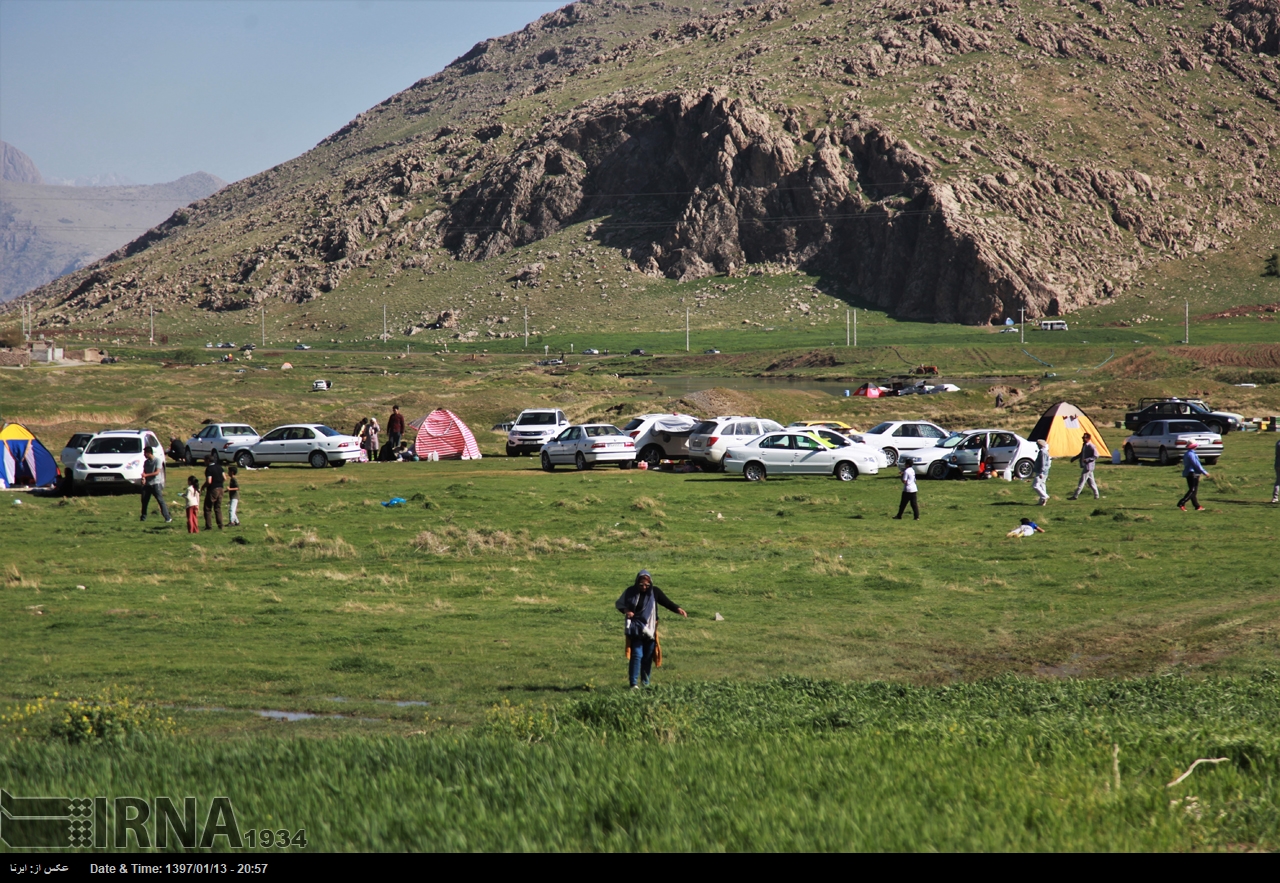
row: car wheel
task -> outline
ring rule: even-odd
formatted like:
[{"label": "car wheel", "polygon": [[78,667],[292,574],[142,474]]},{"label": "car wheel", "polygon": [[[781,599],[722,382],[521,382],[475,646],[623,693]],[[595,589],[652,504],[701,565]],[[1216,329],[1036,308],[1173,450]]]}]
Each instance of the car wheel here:
[{"label": "car wheel", "polygon": [[835,476],[841,481],[854,481],[858,476],[858,471],[854,465],[846,461],[839,462],[835,469]]},{"label": "car wheel", "polygon": [[1213,432],[1219,435],[1225,435],[1228,428],[1217,422],[1210,422],[1205,425]]},{"label": "car wheel", "polygon": [[755,462],[750,462],[745,465],[743,474],[747,481],[760,481],[766,479],[766,471],[762,464]]},{"label": "car wheel", "polygon": [[186,446],[184,451],[185,457],[185,465],[194,465],[196,462],[190,447]]},{"label": "car wheel", "polygon": [[927,470],[927,474],[930,479],[939,480],[945,479],[947,472],[947,467],[945,462],[941,460],[937,460],[930,464]]},{"label": "car wheel", "polygon": [[899,453],[894,447],[884,447],[882,450],[886,457],[888,462],[888,466],[892,467],[897,464]]},{"label": "car wheel", "polygon": [[555,466],[548,453],[544,451],[541,454],[541,466],[544,471],[550,472],[554,471]]},{"label": "car wheel", "polygon": [[1025,458],[1018,461],[1014,468],[1014,475],[1021,480],[1025,480],[1031,477],[1034,471],[1034,462],[1029,459]]},{"label": "car wheel", "polygon": [[520,454],[519,450],[512,447],[508,445],[506,448],[506,456],[511,457],[517,456]]},{"label": "car wheel", "polygon": [[1164,446],[1161,446],[1159,450],[1159,461],[1160,465],[1165,466],[1171,465],[1172,461],[1168,452]]},{"label": "car wheel", "polygon": [[331,465],[336,468],[340,468],[345,466],[348,461],[340,459],[339,460],[333,461]]},{"label": "car wheel", "polygon": [[1126,462],[1131,465],[1136,465],[1139,463],[1139,459],[1132,445],[1124,445],[1124,457]]},{"label": "car wheel", "polygon": [[319,450],[315,450],[308,456],[308,461],[313,468],[322,468],[328,465],[328,459],[324,452]]},{"label": "car wheel", "polygon": [[619,470],[627,470],[631,469],[634,464],[634,461],[624,460],[618,461]]},{"label": "car wheel", "polygon": [[255,461],[254,457],[250,451],[245,450],[239,452],[234,458],[239,467],[245,469],[253,469]]},{"label": "car wheel", "polygon": [[1203,462],[1207,465],[1216,465],[1218,461],[1218,457],[1205,457]]},{"label": "car wheel", "polygon": [[575,468],[579,471],[584,471],[588,469],[589,465],[586,461],[583,453],[579,452],[575,454]]},{"label": "car wheel", "polygon": [[663,449],[654,443],[645,447],[641,452],[638,459],[646,462],[649,469],[657,469],[660,465],[663,453]]}]

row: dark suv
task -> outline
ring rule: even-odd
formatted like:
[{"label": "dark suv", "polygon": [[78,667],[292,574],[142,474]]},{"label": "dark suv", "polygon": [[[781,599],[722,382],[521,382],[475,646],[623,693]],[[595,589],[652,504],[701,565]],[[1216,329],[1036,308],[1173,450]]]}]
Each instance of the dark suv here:
[{"label": "dark suv", "polygon": [[1141,399],[1137,410],[1126,414],[1125,427],[1133,431],[1138,431],[1150,422],[1163,419],[1180,418],[1198,421],[1210,430],[1224,436],[1231,431],[1240,429],[1240,415],[1224,412],[1211,411],[1198,401],[1175,398],[1165,399]]}]

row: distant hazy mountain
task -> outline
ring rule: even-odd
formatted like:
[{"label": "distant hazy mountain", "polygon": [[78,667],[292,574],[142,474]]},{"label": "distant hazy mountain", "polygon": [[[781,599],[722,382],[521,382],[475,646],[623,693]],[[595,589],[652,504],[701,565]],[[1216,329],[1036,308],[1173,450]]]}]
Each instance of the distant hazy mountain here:
[{"label": "distant hazy mountain", "polygon": [[22,151],[4,141],[0,141],[0,180],[32,184],[43,184],[42,176],[31,159]]},{"label": "distant hazy mountain", "polygon": [[108,174],[88,176],[79,176],[73,179],[45,176],[44,183],[53,185],[83,187],[126,186],[137,186],[135,182],[126,176],[112,173]]},{"label": "distant hazy mountain", "polygon": [[168,218],[175,211],[224,187],[227,182],[201,171],[164,184],[124,186],[59,186],[45,183],[29,157],[5,143],[3,156],[4,180],[0,182],[0,302],[7,301],[106,256]]}]

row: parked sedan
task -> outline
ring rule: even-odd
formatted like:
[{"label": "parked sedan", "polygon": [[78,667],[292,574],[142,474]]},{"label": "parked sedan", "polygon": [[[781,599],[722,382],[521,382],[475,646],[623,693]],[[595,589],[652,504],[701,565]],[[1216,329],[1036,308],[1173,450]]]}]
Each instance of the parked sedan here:
[{"label": "parked sedan", "polygon": [[1224,450],[1223,437],[1201,422],[1193,420],[1156,420],[1148,423],[1136,433],[1127,438],[1122,446],[1127,463],[1136,464],[1142,459],[1156,459],[1162,465],[1169,465],[1179,461],[1193,440],[1197,445],[1197,453],[1206,465],[1214,465]]},{"label": "parked sedan", "polygon": [[243,469],[273,463],[308,463],[315,468],[322,468],[327,465],[342,466],[350,461],[359,459],[362,453],[359,439],[321,424],[297,424],[278,427],[261,437],[255,444],[237,449],[232,457]]},{"label": "parked sedan", "polygon": [[584,424],[570,426],[541,447],[540,455],[542,468],[547,471],[553,471],[556,465],[573,465],[579,470],[589,469],[598,464],[613,463],[624,469],[630,469],[635,460],[635,442],[615,426],[608,424]]},{"label": "parked sedan", "polygon": [[741,473],[748,481],[760,481],[771,475],[802,474],[833,475],[843,481],[855,480],[859,474],[875,474],[880,467],[875,453],[858,446],[832,447],[807,433],[785,431],[762,436],[744,445],[728,448],[722,461],[726,473]]},{"label": "parked sedan", "polygon": [[976,475],[984,452],[988,460],[993,462],[993,470],[1000,473],[1012,464],[1012,472],[1015,477],[1025,480],[1033,474],[1038,445],[1008,430],[974,429],[949,437],[936,447],[918,450],[911,453],[912,467],[918,474],[939,479],[954,475]]},{"label": "parked sedan", "polygon": [[855,439],[879,448],[883,451],[890,465],[895,465],[900,454],[936,446],[952,434],[938,426],[926,421],[886,421],[863,433],[855,435]]},{"label": "parked sedan", "polygon": [[252,446],[258,442],[260,436],[252,427],[244,424],[226,424],[216,423],[207,425],[199,432],[187,440],[185,447],[186,463],[191,464],[202,461],[212,452],[216,453],[218,460],[224,462],[231,462],[235,451]]}]

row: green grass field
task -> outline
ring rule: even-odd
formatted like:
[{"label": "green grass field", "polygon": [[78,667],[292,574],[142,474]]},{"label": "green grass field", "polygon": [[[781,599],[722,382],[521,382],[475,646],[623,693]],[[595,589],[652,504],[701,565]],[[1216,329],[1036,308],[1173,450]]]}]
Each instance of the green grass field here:
[{"label": "green grass field", "polygon": [[[1280,607],[1273,556],[1280,514],[1270,503],[1274,434],[1235,433],[1203,491],[1204,513],[1177,511],[1182,482],[1177,468],[1100,466],[1104,500],[1066,501],[1077,470],[1059,461],[1050,476],[1051,506],[1038,510],[1025,482],[922,482],[922,521],[896,522],[896,477],[773,479],[756,485],[718,475],[537,469],[532,459],[350,466],[341,470],[285,466],[243,473],[242,528],[187,535],[181,524],[138,523],[136,496],[5,497],[0,571],[4,678],[0,776],[11,793],[231,795],[246,827],[306,827],[310,849],[1265,849],[1277,846],[1275,709]],[[326,420],[342,427],[399,401],[412,417],[440,402],[464,414],[491,455],[502,442],[485,424],[530,405],[557,403],[572,415],[617,418],[669,403],[662,375],[710,373],[709,358],[647,360],[648,379],[586,368],[560,376],[513,356],[384,357],[298,352],[293,373],[275,370],[293,352],[228,366],[162,368],[145,352],[117,367],[7,371],[5,417],[30,423],[57,454],[70,429],[142,424],[185,437],[203,419]],[[920,350],[926,356],[951,353],[967,388],[954,395],[866,402],[786,389],[719,393],[727,401],[780,419],[838,415],[863,425],[892,416],[927,415],[951,427],[998,423],[1026,432],[1045,406],[1068,396],[1108,424],[1136,394],[1201,388],[1252,416],[1280,409],[1276,384],[1230,388],[1192,354],[1137,348],[1108,370],[1055,379],[1008,373],[1022,391],[1009,412],[992,411],[987,386],[1005,357],[995,345]],[[649,694],[626,692],[620,621],[612,602],[642,566],[691,616],[663,618],[664,663]],[[107,691],[135,702],[98,710],[105,732],[142,732],[67,745],[69,699],[93,700]],[[726,376],[758,373],[800,351],[734,355]],[[1003,536],[1024,515],[1038,518],[1048,533],[1018,542]],[[1171,789],[1164,786],[1198,757],[1228,757]],[[847,368],[800,366],[773,372],[828,377]],[[338,381],[329,393],[304,393],[313,374]],[[194,469],[169,468],[170,499]],[[279,721],[261,711],[315,715]]]}]

